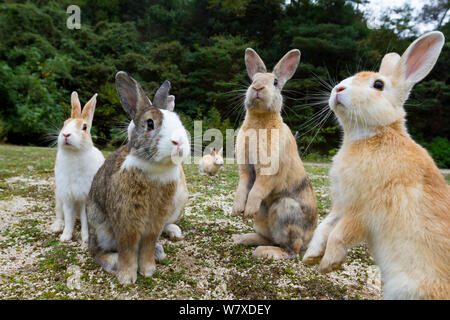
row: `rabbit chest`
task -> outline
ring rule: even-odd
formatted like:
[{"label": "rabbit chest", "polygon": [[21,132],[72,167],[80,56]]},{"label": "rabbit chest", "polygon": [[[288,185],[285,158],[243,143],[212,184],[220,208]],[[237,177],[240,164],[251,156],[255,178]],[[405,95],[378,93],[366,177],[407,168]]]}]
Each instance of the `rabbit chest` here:
[{"label": "rabbit chest", "polygon": [[108,198],[107,203],[109,215],[113,224],[123,227],[128,226],[133,226],[133,228],[142,232],[147,228],[157,229],[161,228],[170,216],[173,200],[176,192],[178,180],[164,181],[157,179],[153,179],[144,171],[138,168],[130,168],[117,171],[111,177],[111,185],[108,192]]},{"label": "rabbit chest", "polygon": [[101,166],[102,162],[89,154],[76,155],[72,154],[66,154],[66,152],[58,152],[55,167],[55,176],[56,192],[61,199],[64,199],[76,201],[85,201],[88,195],[91,186],[92,180],[99,167]]}]

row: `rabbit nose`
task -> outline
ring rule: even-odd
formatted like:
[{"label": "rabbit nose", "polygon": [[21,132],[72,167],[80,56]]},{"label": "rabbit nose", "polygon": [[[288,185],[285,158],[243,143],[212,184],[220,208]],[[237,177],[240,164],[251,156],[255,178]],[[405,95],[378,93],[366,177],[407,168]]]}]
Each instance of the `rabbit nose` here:
[{"label": "rabbit nose", "polygon": [[171,140],[172,144],[176,146],[179,146],[181,143],[175,140]]},{"label": "rabbit nose", "polygon": [[70,133],[66,134],[63,133],[63,135],[66,139],[67,138],[71,135]]},{"label": "rabbit nose", "polygon": [[338,93],[343,91],[347,88],[343,86],[341,86],[337,88],[336,91]]}]

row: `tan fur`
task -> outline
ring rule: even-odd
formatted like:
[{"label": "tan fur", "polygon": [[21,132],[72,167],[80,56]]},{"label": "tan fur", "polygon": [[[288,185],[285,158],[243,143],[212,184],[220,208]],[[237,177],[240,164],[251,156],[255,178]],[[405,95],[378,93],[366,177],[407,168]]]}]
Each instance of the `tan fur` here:
[{"label": "tan fur", "polygon": [[[336,87],[345,88],[338,92],[348,95],[338,98],[334,88],[330,100],[330,106],[336,114],[344,129],[344,141],[333,162],[330,172],[333,207],[330,213],[318,227],[303,259],[304,263],[314,263],[320,260],[319,271],[328,272],[339,268],[344,260],[348,249],[363,240],[367,241],[371,253],[380,267],[384,288],[384,297],[388,299],[450,299],[450,189],[427,151],[411,139],[405,127],[403,103],[406,99],[413,84],[425,77],[436,61],[443,44],[443,36],[437,31],[424,36],[413,42],[401,58],[395,54],[387,54],[379,70],[383,73],[363,72],[341,82]],[[385,81],[385,87],[381,90],[371,87],[376,78]],[[366,126],[366,131],[360,131],[361,126]]]},{"label": "tan fur", "polygon": [[[234,237],[236,243],[247,245],[260,245],[275,244],[280,245],[282,249],[270,246],[257,248],[254,257],[279,258],[286,258],[291,253],[297,254],[306,246],[310,239],[317,221],[317,208],[315,195],[305,171],[297,150],[296,142],[289,128],[284,122],[280,114],[282,103],[280,88],[294,73],[299,59],[299,51],[292,50],[282,58],[275,68],[274,73],[262,73],[265,69],[264,63],[252,49],[246,49],[246,63],[249,74],[253,81],[247,92],[246,101],[246,114],[244,122],[238,134],[236,144],[236,154],[239,164],[240,180],[236,191],[233,209],[233,215],[243,214],[247,218],[254,217],[255,230],[259,236],[251,235],[242,235]],[[275,85],[274,79],[278,79],[278,86]]]},{"label": "tan fur", "polygon": [[[164,225],[171,213],[171,204],[165,199],[172,198],[175,193],[176,183],[174,182],[163,184],[156,181],[149,182],[147,177],[139,169],[133,170],[121,170],[113,175],[111,181],[116,187],[116,203],[112,209],[110,217],[113,224],[121,227],[116,230],[119,254],[119,268],[118,273],[120,278],[121,273],[128,275],[132,272],[135,272],[133,263],[135,258],[135,250],[139,247],[139,266],[141,273],[145,275],[146,270],[155,266],[154,254],[154,247],[161,231]],[[134,181],[134,187],[129,185],[124,181]],[[152,195],[152,201],[148,201],[148,195]],[[136,192],[135,186],[139,186],[139,193]]]},{"label": "tan fur", "polygon": [[255,258],[261,258],[278,260],[279,259],[286,259],[290,257],[288,253],[287,253],[279,247],[273,246],[260,246],[255,249],[255,250],[252,255]]},{"label": "tan fur", "polygon": [[[409,138],[400,122],[383,129],[379,134],[366,140],[349,144],[344,143],[335,161],[335,167],[332,174],[337,174],[344,198],[340,201],[349,203],[343,210],[343,217],[331,234],[327,246],[327,254],[323,257],[320,268],[323,272],[333,270],[335,266],[330,265],[330,261],[340,264],[346,254],[337,258],[330,254],[340,252],[335,243],[345,243],[346,247],[366,239],[366,233],[372,234],[368,240],[371,247],[377,246],[371,242],[381,240],[391,243],[386,247],[390,255],[396,255],[404,259],[405,267],[409,266],[408,270],[404,269],[418,279],[422,298],[437,298],[446,299],[450,298],[450,256],[449,252],[450,244],[450,189],[431,158],[425,150]],[[374,252],[376,260],[386,259],[387,252]],[[415,257],[421,256],[423,266],[416,269]],[[435,290],[433,283],[440,285]],[[400,252],[407,249],[413,252]],[[356,212],[350,208],[358,208]],[[424,275],[423,268],[427,270]]]},{"label": "tan fur", "polygon": [[[204,175],[206,174],[210,176],[215,176],[223,165],[222,150],[222,148],[217,154],[213,149],[211,153],[212,154],[207,154],[203,156],[199,163],[199,170],[200,174]],[[221,161],[219,165],[215,162],[216,158]]]}]

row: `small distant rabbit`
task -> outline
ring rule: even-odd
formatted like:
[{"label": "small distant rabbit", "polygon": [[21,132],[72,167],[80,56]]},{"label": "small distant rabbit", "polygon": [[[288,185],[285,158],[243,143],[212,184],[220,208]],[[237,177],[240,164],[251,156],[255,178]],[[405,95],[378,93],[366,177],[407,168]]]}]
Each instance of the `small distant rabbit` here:
[{"label": "small distant rabbit", "polygon": [[368,242],[369,249],[381,271],[385,299],[450,299],[450,189],[428,152],[412,140],[406,129],[404,104],[413,86],[424,78],[431,71],[437,60],[445,41],[442,32],[430,32],[416,39],[407,49],[401,57],[395,53],[384,55],[379,72],[360,72],[336,85],[331,93],[329,104],[342,126],[344,133],[342,146],[334,158],[330,172],[332,196],[332,210],[317,228],[302,261],[308,264],[320,263],[319,268],[320,272],[328,272],[339,268],[345,258],[348,249],[364,240]]},{"label": "small distant rabbit", "polygon": [[[174,203],[173,214],[164,227],[163,232],[168,237],[173,240],[181,240],[183,237],[182,231],[179,226],[175,224],[182,216],[184,209],[186,203],[188,198],[188,191],[184,173],[182,166],[181,168],[181,174],[179,186],[176,193],[175,198],[177,199]],[[173,111],[175,107],[175,95],[169,95],[167,99],[167,110]],[[161,260],[165,257],[163,249],[158,243],[157,246],[157,254],[155,254],[155,260]],[[130,137],[135,127],[133,120],[131,120],[128,127],[128,137]]]},{"label": "small distant rabbit", "polygon": [[109,272],[116,272],[119,282],[127,284],[136,282],[138,266],[141,274],[147,277],[152,276],[155,270],[155,255],[159,256],[157,241],[164,227],[177,213],[175,209],[184,205],[185,201],[178,195],[186,187],[181,164],[183,158],[189,156],[190,148],[187,133],[178,115],[171,111],[167,110],[170,82],[166,80],[157,91],[152,104],[137,81],[125,72],[121,71],[116,74],[116,86],[122,106],[133,121],[134,126],[131,130],[127,145],[121,147],[108,157],[94,178],[89,196],[87,211],[89,226],[89,249],[96,262]]},{"label": "small distant rabbit", "polygon": [[219,169],[223,166],[224,163],[223,158],[223,148],[222,148],[216,153],[214,149],[212,149],[210,154],[208,154],[204,155],[200,161],[199,166],[199,171],[201,175],[205,175],[214,176],[218,173]]},{"label": "small distant rabbit", "polygon": [[[235,243],[252,246],[258,246],[253,253],[254,257],[279,259],[286,258],[305,250],[313,234],[318,219],[316,197],[299,155],[295,139],[290,129],[283,121],[281,114],[281,110],[283,102],[281,91],[284,85],[294,74],[300,59],[300,51],[295,49],[290,51],[278,62],[272,73],[267,73],[264,63],[253,49],[247,48],[245,54],[245,61],[248,73],[252,83],[246,93],[245,105],[246,111],[245,120],[237,136],[236,153],[239,162],[240,176],[232,211],[232,215],[239,215],[243,213],[244,217],[254,217],[254,226],[256,233],[237,235],[233,236]],[[264,174],[266,160],[262,154],[271,154],[273,162],[279,162],[278,171],[271,174]],[[252,144],[246,136],[256,135],[256,139]],[[256,161],[250,161],[252,153],[257,153]],[[271,150],[272,138],[274,142],[275,149]],[[278,131],[278,141],[275,135]]]},{"label": "small distant rabbit", "polygon": [[81,105],[77,93],[73,92],[71,96],[71,102],[72,108],[71,117],[64,122],[64,126],[60,132],[58,138],[58,148],[54,170],[56,183],[55,193],[56,205],[56,219],[50,228],[54,232],[59,232],[63,231],[59,241],[68,241],[72,239],[75,221],[77,214],[80,218],[81,222],[81,234],[83,246],[88,244],[88,228],[85,209],[89,191],[94,176],[104,161],[103,155],[93,144],[90,133],[96,104],[97,93],[88,101],[81,111]]}]

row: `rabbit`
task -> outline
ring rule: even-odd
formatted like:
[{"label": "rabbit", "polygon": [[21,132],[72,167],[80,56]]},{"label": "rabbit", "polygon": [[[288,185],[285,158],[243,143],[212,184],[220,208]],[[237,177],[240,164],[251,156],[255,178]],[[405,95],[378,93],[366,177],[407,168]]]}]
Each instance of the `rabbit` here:
[{"label": "rabbit", "polygon": [[428,152],[411,138],[406,127],[406,113],[403,107],[413,86],[420,81],[431,71],[437,60],[445,41],[442,32],[430,32],[416,39],[406,50],[401,57],[395,53],[385,54],[378,72],[361,72],[341,82],[333,88],[329,100],[329,105],[343,129],[343,143],[334,158],[330,172],[332,203],[331,211],[318,227],[303,258],[303,263],[312,264],[320,262],[319,271],[326,272],[338,269],[344,261],[348,249],[365,240],[374,259],[380,268],[385,299],[450,299],[450,189]]},{"label": "rabbit", "polygon": [[223,148],[222,148],[216,153],[214,149],[211,149],[211,150],[210,154],[207,154],[203,156],[199,163],[199,172],[202,176],[203,175],[215,176],[223,165],[224,164],[223,155]]},{"label": "rabbit", "polygon": [[[234,243],[257,247],[252,254],[257,258],[285,259],[305,251],[318,221],[317,202],[312,185],[305,171],[299,155],[296,142],[289,127],[284,123],[281,114],[283,99],[281,91],[286,82],[293,76],[300,60],[300,51],[296,49],[291,50],[278,62],[272,73],[267,73],[264,63],[253,49],[247,48],[245,52],[245,62],[248,74],[252,82],[246,93],[245,103],[246,113],[244,122],[238,133],[236,143],[236,154],[239,166],[239,181],[236,191],[232,212],[234,216],[243,214],[245,218],[254,217],[254,228],[256,233],[233,235]],[[267,172],[267,162],[263,154],[270,154],[264,143],[274,148],[270,153],[277,170]],[[255,142],[248,141],[252,134],[257,138]]]},{"label": "rabbit", "polygon": [[134,127],[129,136],[127,145],[122,146],[107,158],[95,176],[89,194],[87,209],[87,215],[89,226],[89,250],[95,261],[107,271],[115,273],[120,283],[129,284],[136,282],[138,266],[141,274],[148,278],[155,272],[155,255],[158,256],[162,247],[157,245],[157,241],[164,227],[177,213],[176,209],[184,205],[184,201],[180,201],[181,197],[177,196],[185,186],[184,175],[182,170],[181,161],[190,154],[190,146],[186,131],[177,114],[166,109],[168,105],[168,95],[170,88],[170,82],[166,80],[157,91],[152,104],[137,81],[125,72],[119,71],[115,77],[117,91],[123,108],[133,121]]},{"label": "rabbit", "polygon": [[[184,172],[181,166],[181,171],[180,182],[177,188],[176,199],[173,205],[173,210],[174,214],[166,223],[163,229],[163,233],[167,236],[172,240],[179,240],[183,239],[183,235],[181,230],[179,226],[174,224],[181,219],[186,204],[188,199],[188,191]],[[167,110],[173,111],[175,107],[175,95],[169,95],[167,99]],[[156,260],[162,260],[165,256],[162,248],[157,244],[159,252],[158,256],[154,255]],[[128,136],[130,138],[135,126],[133,120],[131,120],[127,130]]]},{"label": "rabbit", "polygon": [[89,191],[94,176],[104,161],[103,155],[93,144],[90,133],[96,104],[97,93],[92,97],[81,111],[81,105],[76,91],[71,94],[71,104],[72,108],[71,117],[64,122],[64,125],[58,136],[58,147],[54,171],[55,177],[56,218],[51,227],[52,232],[61,232],[60,241],[68,241],[72,239],[75,221],[77,214],[80,218],[81,224],[81,235],[83,247],[88,244],[88,228],[85,209]]}]

